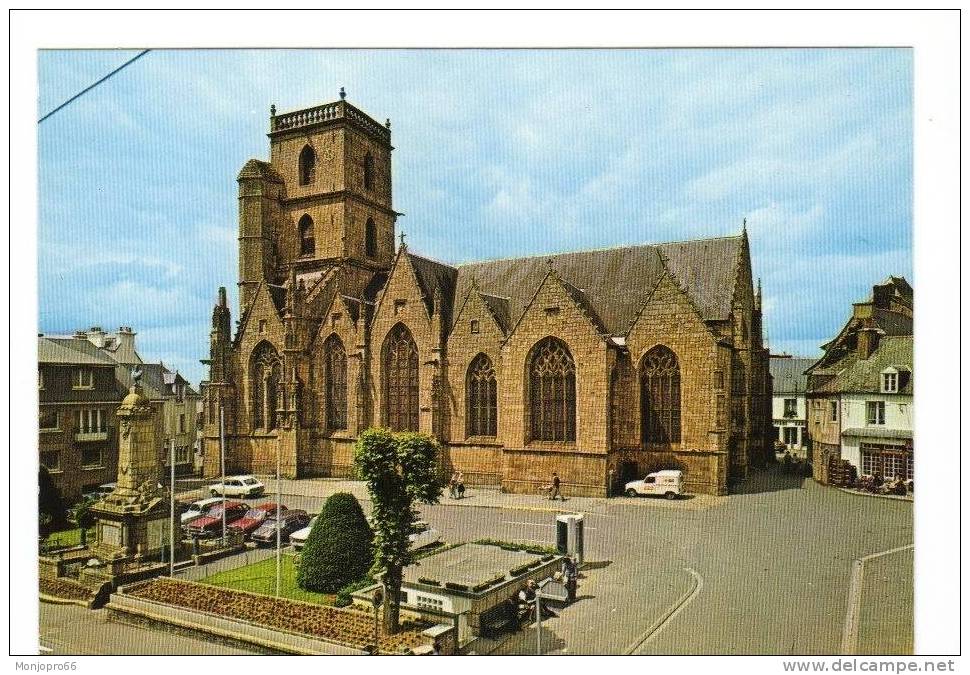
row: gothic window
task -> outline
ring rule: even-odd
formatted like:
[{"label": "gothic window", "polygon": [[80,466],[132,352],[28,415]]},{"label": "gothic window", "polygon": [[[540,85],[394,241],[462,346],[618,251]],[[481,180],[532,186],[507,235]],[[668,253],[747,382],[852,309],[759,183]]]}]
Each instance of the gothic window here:
[{"label": "gothic window", "polygon": [[299,185],[309,185],[313,183],[315,175],[315,166],[316,158],[315,153],[311,147],[307,145],[302,150],[299,157]]},{"label": "gothic window", "polygon": [[368,218],[366,222],[365,243],[365,250],[367,257],[373,258],[377,258],[377,235],[376,226],[372,218]]},{"label": "gothic window", "polygon": [[260,429],[271,430],[277,428],[277,399],[281,376],[282,364],[276,349],[266,342],[262,342],[254,349],[250,362],[251,413],[253,430]]},{"label": "gothic window", "polygon": [[363,181],[365,189],[369,190],[373,188],[373,182],[374,164],[372,155],[368,152],[365,156],[363,164]]},{"label": "gothic window", "polygon": [[491,359],[484,354],[479,354],[472,362],[468,370],[467,387],[468,413],[468,435],[494,437],[497,433],[497,392],[495,371]]},{"label": "gothic window", "polygon": [[313,255],[315,251],[314,224],[312,218],[308,215],[304,215],[299,222],[300,255]]},{"label": "gothic window", "polygon": [[326,401],[325,417],[327,428],[332,430],[347,429],[347,369],[346,354],[342,343],[336,335],[331,335],[324,344],[324,369]]},{"label": "gothic window", "polygon": [[418,352],[411,334],[404,325],[399,324],[392,329],[386,340],[383,351],[384,391],[384,408],[386,424],[394,431],[419,431],[419,391]]},{"label": "gothic window", "polygon": [[668,348],[661,345],[653,348],[644,356],[641,367],[641,426],[642,442],[652,444],[667,444],[681,441],[681,406],[679,365],[676,355]]},{"label": "gothic window", "polygon": [[530,383],[529,392],[530,397],[531,439],[539,441],[574,442],[576,437],[576,386],[575,365],[567,346],[557,338],[547,337],[533,348],[529,366]]}]

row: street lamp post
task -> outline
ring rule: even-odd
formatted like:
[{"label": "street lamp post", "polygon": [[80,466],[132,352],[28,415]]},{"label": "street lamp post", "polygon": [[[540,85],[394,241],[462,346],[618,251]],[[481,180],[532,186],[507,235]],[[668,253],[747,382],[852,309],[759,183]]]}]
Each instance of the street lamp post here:
[{"label": "street lamp post", "polygon": [[278,442],[277,444],[276,481],[276,576],[275,591],[276,597],[280,597],[281,587],[281,532],[282,528],[281,517],[281,454]]},{"label": "street lamp post", "polygon": [[169,459],[170,463],[170,530],[169,542],[170,576],[174,576],[175,552],[175,452],[174,439],[170,439],[170,455]]},{"label": "street lamp post", "polygon": [[222,546],[225,547],[226,543],[226,502],[225,483],[226,479],[225,472],[225,451],[224,408],[220,403],[220,458],[221,480],[222,511],[221,515],[222,525]]},{"label": "street lamp post", "polygon": [[537,655],[542,656],[542,650],[541,623],[542,616],[541,607],[541,600],[544,598],[542,592],[546,585],[552,581],[552,579],[546,579],[539,583],[536,593],[535,609],[536,613],[536,643]]}]

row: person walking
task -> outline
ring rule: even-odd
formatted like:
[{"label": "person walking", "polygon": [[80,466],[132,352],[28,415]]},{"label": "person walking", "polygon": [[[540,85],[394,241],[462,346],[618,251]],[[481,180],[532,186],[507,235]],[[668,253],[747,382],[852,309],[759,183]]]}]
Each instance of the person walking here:
[{"label": "person walking", "polygon": [[557,473],[553,471],[552,478],[552,482],[550,490],[550,495],[549,500],[555,500],[558,496],[562,501],[566,501],[565,500],[561,493],[561,482],[559,477]]},{"label": "person walking", "polygon": [[455,499],[457,496],[457,489],[459,472],[455,471],[452,475],[449,482],[449,495],[451,499]]},{"label": "person walking", "polygon": [[455,479],[456,491],[458,500],[464,497],[465,490],[465,486],[463,480],[463,474],[459,471],[456,475]]},{"label": "person walking", "polygon": [[578,565],[575,557],[564,557],[561,568],[561,572],[564,579],[567,592],[567,600],[571,605],[576,599],[578,572]]}]

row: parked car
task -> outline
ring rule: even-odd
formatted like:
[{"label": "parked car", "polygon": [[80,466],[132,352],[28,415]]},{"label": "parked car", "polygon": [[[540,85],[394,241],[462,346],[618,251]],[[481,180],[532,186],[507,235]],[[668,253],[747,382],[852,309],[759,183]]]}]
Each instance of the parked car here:
[{"label": "parked car", "polygon": [[635,497],[641,495],[662,495],[669,499],[674,499],[683,492],[683,472],[679,470],[661,470],[647,475],[644,479],[630,482],[625,485],[626,496]]},{"label": "parked car", "polygon": [[265,487],[259,480],[250,475],[227,477],[224,482],[211,485],[207,488],[212,496],[222,496],[240,498],[249,498],[261,496],[264,493]]},{"label": "parked car", "polygon": [[417,520],[413,522],[412,532],[409,536],[412,549],[417,549],[437,543],[441,541],[440,532],[432,527],[425,521]]},{"label": "parked car", "polygon": [[186,509],[181,515],[181,524],[184,525],[196,519],[208,514],[209,510],[215,506],[222,504],[223,499],[219,497],[215,497],[198,500],[188,505]]},{"label": "parked car", "polygon": [[[272,502],[266,502],[250,509],[246,513],[243,518],[234,522],[232,528],[242,532],[247,536],[256,530],[267,518],[271,516],[275,517],[277,510],[277,504]],[[280,505],[280,511],[285,513],[288,508],[284,505]]]},{"label": "parked car", "polygon": [[[223,508],[221,503],[213,506],[207,514],[191,521],[182,528],[188,537],[198,538],[216,537],[221,535]],[[225,521],[228,529],[234,523],[244,517],[249,508],[244,502],[225,502]]]},{"label": "parked car", "polygon": [[319,516],[314,516],[310,521],[306,527],[295,532],[290,535],[290,541],[296,551],[302,550],[311,531],[318,517]]},{"label": "parked car", "polygon": [[309,514],[302,510],[288,510],[281,515],[281,526],[278,526],[275,514],[271,514],[251,535],[251,540],[257,544],[276,545],[277,527],[279,527],[281,542],[288,542],[291,534],[306,527],[310,520]]}]

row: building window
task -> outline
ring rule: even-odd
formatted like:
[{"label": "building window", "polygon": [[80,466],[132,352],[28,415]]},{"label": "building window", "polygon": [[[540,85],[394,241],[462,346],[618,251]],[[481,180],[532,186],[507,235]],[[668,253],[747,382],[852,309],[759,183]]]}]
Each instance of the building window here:
[{"label": "building window", "polygon": [[898,372],[886,372],[882,374],[882,393],[898,393]]},{"label": "building window", "polygon": [[783,416],[787,418],[793,418],[797,416],[797,399],[791,398],[785,398],[784,401],[784,407]]},{"label": "building window", "polygon": [[38,388],[41,390],[45,389],[44,388],[44,371],[42,370],[38,370]]},{"label": "building window", "polygon": [[838,401],[834,400],[829,401],[830,413],[830,421],[834,422],[838,421]]},{"label": "building window", "polygon": [[299,222],[300,254],[302,256],[313,255],[315,251],[314,224],[312,218],[308,215],[304,215]]},{"label": "building window", "polygon": [[798,427],[783,427],[784,443],[788,446],[797,446],[798,442]]},{"label": "building window", "polygon": [[406,305],[406,299],[394,299],[394,315],[396,316],[403,312]]},{"label": "building window", "polygon": [[79,368],[74,370],[72,384],[74,389],[93,389],[93,370],[90,368]]},{"label": "building window", "polygon": [[724,378],[724,374],[723,370],[715,370],[714,373],[714,385],[717,390],[723,390],[725,382]]},{"label": "building window", "polygon": [[347,429],[347,390],[346,355],[344,347],[338,336],[333,334],[324,342],[324,368],[326,404],[325,413],[326,426],[329,430]]},{"label": "building window", "polygon": [[468,413],[468,435],[492,437],[497,436],[497,390],[495,372],[491,359],[484,354],[479,354],[472,362],[469,368],[467,383]]},{"label": "building window", "polygon": [[277,399],[281,375],[281,361],[275,348],[267,342],[261,342],[253,351],[250,362],[250,389],[251,393],[250,404],[253,430],[260,429],[271,430],[277,428],[277,411],[278,403]]},{"label": "building window", "polygon": [[898,477],[902,477],[908,480],[913,480],[913,457],[912,452],[906,451],[903,447],[871,443],[862,443],[861,448],[861,468],[864,475],[880,476],[885,479],[892,479]]},{"label": "building window", "polygon": [[39,429],[42,431],[55,430],[59,430],[59,416],[57,410],[49,409],[41,409],[39,417]]},{"label": "building window", "polygon": [[99,447],[83,447],[81,453],[81,464],[82,468],[100,468],[103,464],[103,458],[102,460],[103,450]]},{"label": "building window", "polygon": [[183,413],[179,414],[178,429],[178,433],[186,433],[186,415]]},{"label": "building window", "polygon": [[474,319],[470,321],[470,332],[473,334],[478,334],[480,331],[480,327],[479,320]]},{"label": "building window", "polygon": [[384,410],[386,423],[393,431],[419,431],[419,389],[418,352],[410,332],[403,324],[397,324],[387,336],[383,350],[384,390]]},{"label": "building window", "polygon": [[681,406],[679,365],[676,355],[667,347],[660,345],[653,348],[644,356],[641,366],[641,433],[643,444],[665,444],[681,441]]},{"label": "building window", "polygon": [[572,442],[576,440],[576,371],[573,359],[566,345],[556,338],[548,337],[538,343],[533,349],[529,367],[530,387],[531,439],[538,441]]},{"label": "building window", "polygon": [[189,446],[181,445],[183,446],[175,446],[175,460],[176,464],[181,464],[188,463],[190,460]]},{"label": "building window", "polygon": [[376,258],[378,254],[377,235],[376,224],[372,218],[368,218],[366,222],[365,231],[365,253],[368,258]]},{"label": "building window", "polygon": [[315,153],[309,145],[306,145],[301,152],[299,158],[299,181],[300,185],[309,185],[313,183],[315,176],[315,166],[316,158]]},{"label": "building window", "polygon": [[76,411],[76,433],[103,433],[107,431],[106,424],[106,415],[103,415],[103,411],[99,409],[80,409]]},{"label": "building window", "polygon": [[372,155],[368,152],[364,157],[363,166],[363,180],[364,188],[369,190],[373,188],[373,182],[374,164]]},{"label": "building window", "polygon": [[50,451],[40,450],[40,464],[47,468],[49,472],[56,472],[61,470],[60,465],[60,452],[55,450]]},{"label": "building window", "polygon": [[885,403],[882,401],[866,401],[866,416],[868,425],[885,425]]}]

